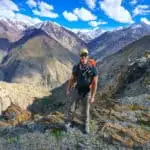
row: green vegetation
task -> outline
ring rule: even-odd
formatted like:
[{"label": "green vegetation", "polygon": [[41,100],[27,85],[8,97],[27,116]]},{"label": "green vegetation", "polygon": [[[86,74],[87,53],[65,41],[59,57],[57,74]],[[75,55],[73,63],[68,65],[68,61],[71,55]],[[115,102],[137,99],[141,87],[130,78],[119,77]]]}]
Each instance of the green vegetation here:
[{"label": "green vegetation", "polygon": [[65,134],[61,129],[57,128],[55,128],[51,129],[52,136],[53,135],[58,139],[64,136],[65,136]]},{"label": "green vegetation", "polygon": [[140,109],[138,105],[129,105],[128,108],[134,111],[139,110]]},{"label": "green vegetation", "polygon": [[148,51],[144,53],[144,57],[148,57],[147,58],[150,56],[150,52]]},{"label": "green vegetation", "polygon": [[19,142],[20,141],[20,137],[18,136],[14,137],[8,137],[8,138],[7,140],[9,144],[16,142]]},{"label": "green vegetation", "polygon": [[146,98],[148,99],[146,100],[150,100],[150,96]]},{"label": "green vegetation", "polygon": [[138,122],[140,126],[140,127],[150,133],[150,126],[145,124],[145,122],[138,121],[140,122]]},{"label": "green vegetation", "polygon": [[94,120],[90,120],[89,127],[90,131],[95,131],[96,129],[96,125]]},{"label": "green vegetation", "polygon": [[149,85],[150,85],[150,79],[148,77],[144,79],[144,84]]}]

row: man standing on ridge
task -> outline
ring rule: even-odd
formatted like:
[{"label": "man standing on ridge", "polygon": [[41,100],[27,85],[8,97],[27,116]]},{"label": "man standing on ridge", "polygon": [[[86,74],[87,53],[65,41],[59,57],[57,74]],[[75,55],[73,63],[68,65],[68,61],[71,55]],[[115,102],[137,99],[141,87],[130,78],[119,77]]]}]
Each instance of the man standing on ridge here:
[{"label": "man standing on ridge", "polygon": [[89,133],[90,107],[90,103],[91,105],[94,101],[94,98],[97,90],[98,74],[95,60],[89,58],[88,51],[87,49],[81,49],[80,52],[80,61],[78,64],[74,65],[72,71],[72,75],[68,83],[66,91],[66,95],[69,96],[70,94],[70,90],[74,85],[76,82],[76,85],[73,92],[73,97],[72,103],[70,110],[69,118],[71,115],[71,122],[73,119],[74,115],[76,112],[77,107],[81,107],[81,111],[80,112],[83,117],[82,117],[84,120],[84,125],[85,129],[84,131],[85,133]]}]

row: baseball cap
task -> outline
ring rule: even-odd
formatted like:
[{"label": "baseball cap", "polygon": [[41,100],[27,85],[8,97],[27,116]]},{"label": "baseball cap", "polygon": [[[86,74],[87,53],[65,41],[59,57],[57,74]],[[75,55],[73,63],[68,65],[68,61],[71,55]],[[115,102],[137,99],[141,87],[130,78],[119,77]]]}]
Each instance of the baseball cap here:
[{"label": "baseball cap", "polygon": [[88,55],[89,52],[88,51],[86,48],[82,48],[80,51],[80,56],[84,55]]}]

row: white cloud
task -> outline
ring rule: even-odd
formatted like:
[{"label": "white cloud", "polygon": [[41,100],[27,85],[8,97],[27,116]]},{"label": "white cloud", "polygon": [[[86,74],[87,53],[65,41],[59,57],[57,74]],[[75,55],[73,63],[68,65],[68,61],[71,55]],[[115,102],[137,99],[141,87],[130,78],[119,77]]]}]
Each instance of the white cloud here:
[{"label": "white cloud", "polygon": [[131,16],[128,10],[124,8],[121,4],[122,4],[122,0],[102,0],[104,1],[100,1],[100,8],[104,11],[106,15],[115,20],[119,22],[126,23],[133,23],[132,17]]},{"label": "white cloud", "polygon": [[64,11],[63,14],[64,18],[68,20],[69,21],[77,21],[78,19],[78,17],[74,14],[70,12]]},{"label": "white cloud", "polygon": [[42,21],[38,18],[32,18],[29,16],[23,14],[19,14],[19,13],[15,15],[14,20],[19,21],[21,21],[25,23],[33,25],[34,24],[41,22]]},{"label": "white cloud", "polygon": [[7,18],[12,18],[16,15],[15,14],[13,11],[5,9],[1,9],[2,7],[0,5],[0,18],[4,18],[2,17]]},{"label": "white cloud", "polygon": [[131,0],[130,3],[132,5],[134,5],[138,3],[138,0]]},{"label": "white cloud", "polygon": [[29,16],[19,13],[19,9],[17,5],[12,1],[8,0],[1,0],[0,3],[0,18],[4,18],[11,19],[14,21],[22,21],[29,24],[34,24],[40,22],[40,19],[36,18],[32,18]]},{"label": "white cloud", "polygon": [[150,20],[148,20],[148,19],[144,17],[140,19],[140,21],[146,24],[150,25]]},{"label": "white cloud", "polygon": [[141,15],[145,15],[149,13],[150,13],[150,6],[148,5],[138,5],[133,11],[133,16]]},{"label": "white cloud", "polygon": [[48,4],[48,3],[42,1],[38,3],[40,9],[43,10],[53,10],[54,9],[53,6]]},{"label": "white cloud", "polygon": [[96,5],[96,0],[85,0],[86,3],[90,9],[94,9]]},{"label": "white cloud", "polygon": [[1,10],[14,11],[19,11],[19,8],[18,7],[13,1],[9,0],[0,0],[0,8]]},{"label": "white cloud", "polygon": [[58,17],[58,14],[54,12],[53,13],[54,7],[53,6],[46,3],[42,1],[40,2],[38,2],[38,8],[37,8],[31,11],[35,14],[35,15],[43,17],[56,18]]},{"label": "white cloud", "polygon": [[15,17],[15,11],[17,11],[18,13],[19,9],[18,6],[13,2],[9,0],[1,0],[0,3],[0,18],[4,18],[2,17],[7,18],[11,18]]},{"label": "white cloud", "polygon": [[29,0],[26,2],[27,4],[30,8],[37,7],[37,2],[34,0]]},{"label": "white cloud", "polygon": [[45,11],[33,10],[33,13],[38,16],[43,17],[56,18],[58,17],[58,14],[55,13],[50,11]]},{"label": "white cloud", "polygon": [[82,7],[83,8],[78,9],[80,8],[75,8],[73,12],[79,19],[83,21],[87,21],[96,20],[97,18],[98,17],[93,14],[88,10]]},{"label": "white cloud", "polygon": [[80,19],[80,20],[85,21],[92,21],[98,19],[96,18],[98,17],[93,14],[88,10],[82,7],[83,8],[76,8],[72,11],[74,12],[69,12],[65,11],[64,10],[63,15],[67,20],[72,21],[76,21]]},{"label": "white cloud", "polygon": [[96,27],[102,24],[107,24],[107,22],[103,21],[90,21],[89,24],[90,26],[95,27]]}]

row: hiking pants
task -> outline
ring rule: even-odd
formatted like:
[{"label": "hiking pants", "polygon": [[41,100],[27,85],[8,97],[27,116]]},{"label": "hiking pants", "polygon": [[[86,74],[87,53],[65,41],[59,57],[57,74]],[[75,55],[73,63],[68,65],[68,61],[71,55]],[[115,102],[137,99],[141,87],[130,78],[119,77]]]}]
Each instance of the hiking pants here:
[{"label": "hiking pants", "polygon": [[86,132],[87,131],[89,131],[89,127],[90,115],[90,106],[89,99],[90,101],[91,92],[89,91],[86,95],[80,94],[78,94],[78,92],[76,88],[74,89],[73,90],[71,96],[72,104],[71,102],[70,112],[70,116],[71,114],[70,118],[73,122],[75,117],[76,118],[78,119],[76,120],[79,120],[84,124]]}]

